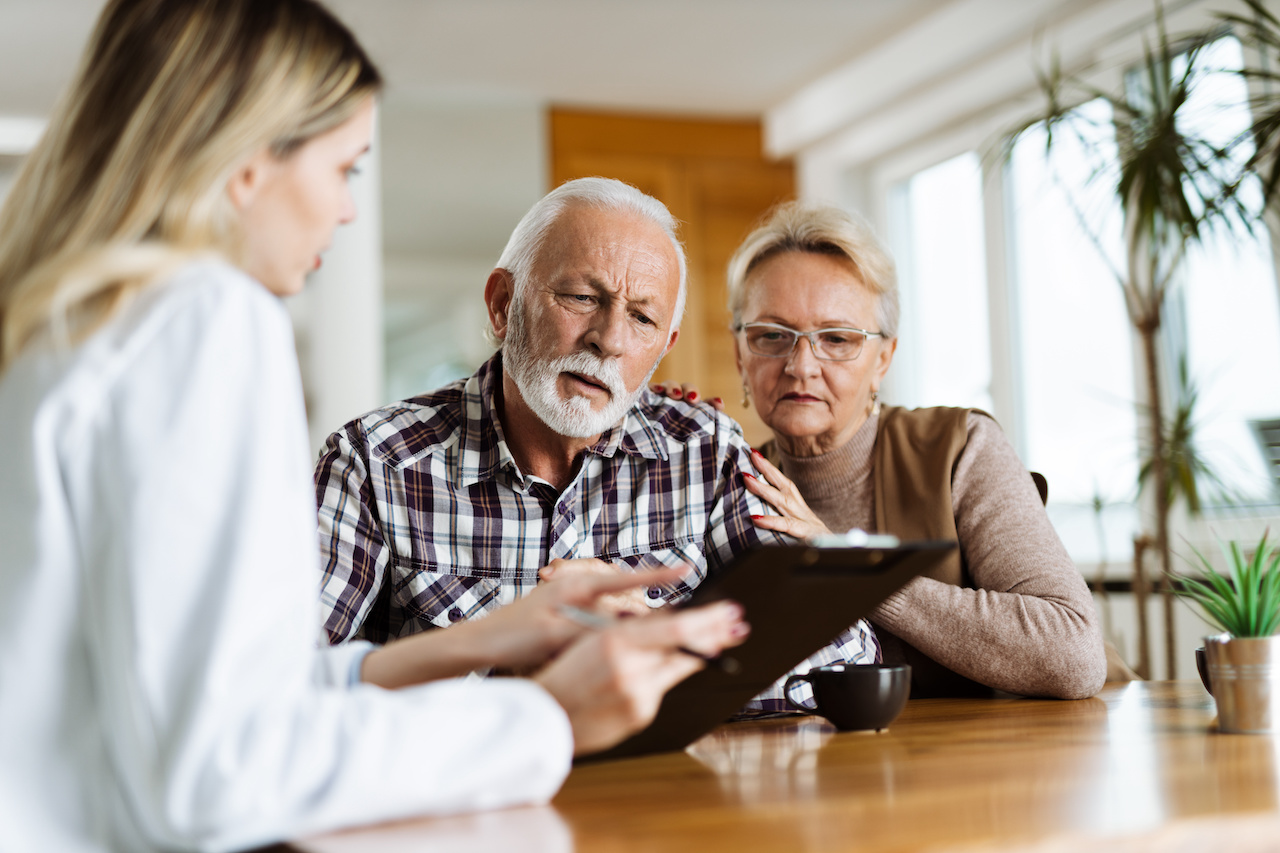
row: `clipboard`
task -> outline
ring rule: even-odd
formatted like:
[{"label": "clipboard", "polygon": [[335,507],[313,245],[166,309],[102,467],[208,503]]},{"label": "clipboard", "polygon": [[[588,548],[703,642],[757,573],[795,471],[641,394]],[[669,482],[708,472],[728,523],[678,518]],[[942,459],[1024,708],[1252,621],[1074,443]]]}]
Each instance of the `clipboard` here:
[{"label": "clipboard", "polygon": [[957,548],[954,541],[918,541],[890,547],[817,547],[807,544],[763,546],[743,554],[699,586],[681,607],[694,607],[729,598],[741,604],[752,630],[745,643],[722,653],[720,666],[709,665],[668,690],[651,725],[610,749],[578,759],[590,762],[682,749],[739,711],[743,705],[875,608],[882,601],[920,573],[926,572]]}]

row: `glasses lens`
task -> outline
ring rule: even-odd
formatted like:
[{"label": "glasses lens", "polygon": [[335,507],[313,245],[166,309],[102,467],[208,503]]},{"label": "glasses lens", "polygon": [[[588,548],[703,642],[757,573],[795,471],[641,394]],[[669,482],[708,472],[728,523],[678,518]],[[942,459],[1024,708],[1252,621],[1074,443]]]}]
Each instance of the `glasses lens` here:
[{"label": "glasses lens", "polygon": [[771,326],[749,326],[744,329],[749,349],[756,354],[775,357],[788,355],[793,347],[798,333],[782,328]]},{"label": "glasses lens", "polygon": [[813,333],[817,340],[817,353],[820,358],[836,361],[850,360],[857,357],[861,350],[866,336],[853,330],[843,329],[826,329]]}]

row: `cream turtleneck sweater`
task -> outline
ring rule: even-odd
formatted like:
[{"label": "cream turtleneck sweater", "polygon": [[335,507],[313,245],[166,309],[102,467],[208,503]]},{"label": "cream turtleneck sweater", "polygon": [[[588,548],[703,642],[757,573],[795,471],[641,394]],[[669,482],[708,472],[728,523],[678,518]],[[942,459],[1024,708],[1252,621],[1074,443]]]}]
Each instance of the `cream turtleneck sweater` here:
[{"label": "cream turtleneck sweater", "polygon": [[[960,548],[966,574],[975,588],[962,588],[929,578],[918,578],[881,604],[871,615],[887,661],[901,660],[903,640],[955,672],[987,686],[1021,695],[1081,698],[1096,694],[1106,678],[1106,659],[1096,612],[1088,588],[1055,532],[1024,466],[995,422],[978,412],[968,416],[968,438],[952,476],[952,497]],[[879,418],[873,414],[845,445],[817,457],[795,457],[781,452],[781,470],[796,484],[811,508],[832,531],[874,527],[873,451]]]}]

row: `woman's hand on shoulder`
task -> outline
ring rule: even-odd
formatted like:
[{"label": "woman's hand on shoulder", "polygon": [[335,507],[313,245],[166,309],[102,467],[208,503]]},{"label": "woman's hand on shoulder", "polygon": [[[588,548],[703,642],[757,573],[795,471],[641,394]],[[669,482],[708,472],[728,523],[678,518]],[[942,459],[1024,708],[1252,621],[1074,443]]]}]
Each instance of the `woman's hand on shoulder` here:
[{"label": "woman's hand on shoulder", "polygon": [[807,540],[815,536],[832,533],[808,506],[796,485],[754,448],[751,452],[752,461],[761,476],[745,473],[743,477],[747,490],[759,497],[779,512],[778,516],[752,516],[753,522],[758,527],[786,534],[795,538]]},{"label": "woman's hand on shoulder", "polygon": [[717,411],[724,412],[724,403],[722,398],[715,397],[705,401],[701,396],[696,385],[689,383],[679,383],[672,381],[665,382],[654,382],[650,384],[650,390],[668,398],[678,400],[684,400],[691,403],[703,402],[707,403]]}]

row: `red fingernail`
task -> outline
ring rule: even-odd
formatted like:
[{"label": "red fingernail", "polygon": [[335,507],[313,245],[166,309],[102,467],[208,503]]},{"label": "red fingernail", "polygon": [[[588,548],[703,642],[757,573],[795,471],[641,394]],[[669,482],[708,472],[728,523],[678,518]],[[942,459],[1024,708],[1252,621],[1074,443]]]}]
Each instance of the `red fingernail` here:
[{"label": "red fingernail", "polygon": [[669,393],[670,396],[675,399],[679,399],[684,395],[680,389],[672,389]]},{"label": "red fingernail", "polygon": [[651,385],[651,391],[657,393],[661,393],[664,387],[660,384],[654,383],[656,384]]},{"label": "red fingernail", "polygon": [[690,391],[687,396],[687,399],[692,402],[697,400],[698,396],[697,391]]},{"label": "red fingernail", "polygon": [[757,478],[752,474],[744,472],[742,475],[744,479],[756,480]]},{"label": "red fingernail", "polygon": [[722,405],[723,403],[723,399],[719,397],[715,397],[711,399],[713,403],[718,405]]},{"label": "red fingernail", "polygon": [[765,516],[761,515],[754,515],[754,514],[750,516],[752,520],[758,520],[763,518]]}]

